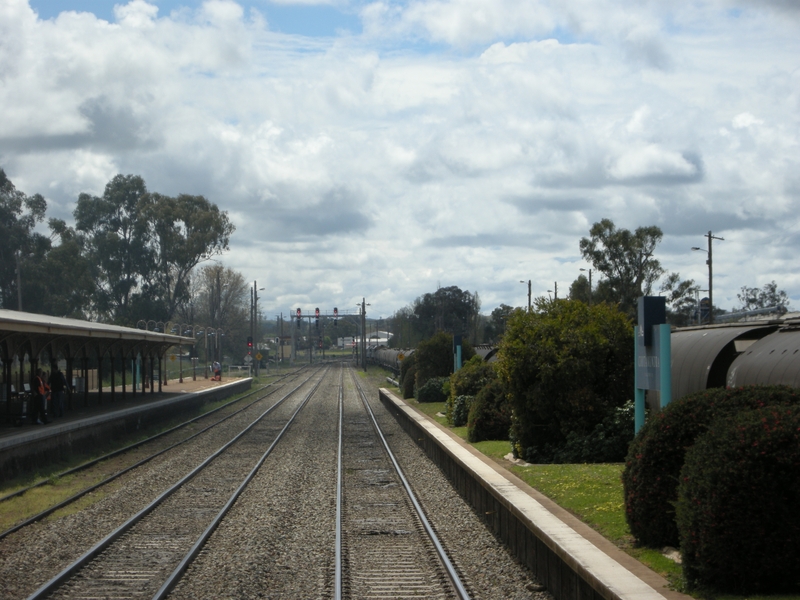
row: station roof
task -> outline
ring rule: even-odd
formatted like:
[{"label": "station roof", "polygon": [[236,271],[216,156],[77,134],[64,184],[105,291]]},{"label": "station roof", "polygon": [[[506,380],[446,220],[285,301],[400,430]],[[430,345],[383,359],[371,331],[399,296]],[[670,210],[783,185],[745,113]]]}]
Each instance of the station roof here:
[{"label": "station roof", "polygon": [[77,347],[93,342],[98,342],[104,345],[118,344],[129,347],[141,345],[164,348],[176,345],[193,345],[197,341],[192,337],[186,337],[127,327],[10,310],[0,309],[0,342],[7,355],[13,355],[19,347],[29,342],[35,354],[48,343],[55,342],[60,346],[69,345]]}]

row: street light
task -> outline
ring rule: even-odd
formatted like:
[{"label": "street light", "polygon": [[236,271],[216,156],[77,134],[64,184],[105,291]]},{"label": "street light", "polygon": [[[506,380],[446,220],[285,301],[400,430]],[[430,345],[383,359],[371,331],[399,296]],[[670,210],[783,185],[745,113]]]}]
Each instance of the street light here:
[{"label": "street light", "polygon": [[578,269],[583,272],[584,272],[588,271],[589,275],[589,304],[591,307],[592,303],[592,270],[590,267],[588,270],[583,268]]},{"label": "street light", "polygon": [[[527,282],[527,290],[528,308],[528,312],[531,312],[531,281],[530,278]],[[526,282],[524,280],[520,280],[520,284],[521,283],[525,284]]]},{"label": "street light", "polygon": [[556,300],[558,299],[557,295],[558,289],[557,282],[554,282],[554,290],[547,290],[548,293],[554,293],[554,300]]},{"label": "street light", "polygon": [[708,249],[707,251],[699,247],[692,247],[692,251],[705,251],[707,254],[706,264],[708,265],[708,275],[709,287],[708,291],[709,295],[709,324],[713,324],[714,320],[713,287],[713,272],[712,267],[713,263],[712,258],[712,240],[716,239],[724,242],[724,238],[712,236],[712,231],[709,230],[707,234],[703,237],[708,237]]}]

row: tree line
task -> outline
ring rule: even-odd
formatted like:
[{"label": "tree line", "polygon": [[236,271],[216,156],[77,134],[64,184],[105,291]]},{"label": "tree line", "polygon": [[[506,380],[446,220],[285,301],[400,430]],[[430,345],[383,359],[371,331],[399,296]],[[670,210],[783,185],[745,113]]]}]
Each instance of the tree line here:
[{"label": "tree line", "polygon": [[215,261],[203,265],[226,251],[235,228],[227,213],[201,195],[180,194],[174,197],[150,191],[141,176],[118,174],[108,182],[102,195],[79,194],[73,214],[74,227],[57,218],[47,218],[47,202],[40,194],[28,195],[16,188],[0,168],[0,308],[136,327],[140,321],[161,323],[173,322],[224,330],[227,338],[243,341],[249,320],[248,286],[241,274]]},{"label": "tree line", "polygon": [[[615,307],[636,324],[637,298],[658,293],[666,298],[667,322],[676,326],[686,326],[697,322],[699,284],[692,279],[682,280],[679,273],[667,271],[656,256],[656,249],[663,237],[663,231],[655,225],[639,227],[633,231],[618,227],[609,219],[602,219],[591,227],[588,236],[580,239],[578,245],[582,257],[590,266],[595,278],[592,282],[582,273],[571,284],[566,298],[590,305],[604,303]],[[481,315],[478,292],[462,291],[458,286],[450,286],[422,295],[409,305],[397,311],[390,321],[393,347],[415,347],[438,331],[462,335],[473,344],[498,344],[516,307],[503,304],[492,310],[491,315]],[[742,305],[732,310],[743,311],[780,305],[788,309],[789,296],[773,281],[760,288],[743,286],[737,296]],[[725,310],[713,306],[714,314],[725,314]]]}]

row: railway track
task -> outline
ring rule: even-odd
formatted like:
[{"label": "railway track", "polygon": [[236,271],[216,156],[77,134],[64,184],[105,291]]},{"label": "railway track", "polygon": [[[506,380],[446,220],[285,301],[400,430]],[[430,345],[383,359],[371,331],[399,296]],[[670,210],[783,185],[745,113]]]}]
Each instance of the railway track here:
[{"label": "railway track", "polygon": [[[32,594],[29,599],[51,598],[96,598],[165,597],[176,583],[293,421],[321,383],[321,377],[298,394],[302,385],[291,391],[264,412],[237,435],[150,503]],[[269,414],[283,409],[292,411],[288,418],[266,419]]]},{"label": "railway track", "polygon": [[[65,499],[35,514],[28,516],[5,531],[0,532],[0,540],[28,526],[73,503],[88,494],[112,482],[123,475],[192,440],[256,405],[278,391],[285,385],[284,380],[292,374],[282,376],[277,382],[273,382],[243,395],[208,412],[178,424],[169,429],[86,462],[54,476],[56,480],[88,469],[103,462],[127,453],[131,456],[135,450],[162,442],[155,450],[145,452],[142,457],[138,457],[125,467],[102,477],[92,485],[87,486]],[[22,495],[34,489],[52,483],[49,478],[0,497],[0,504]],[[199,430],[185,435],[186,431],[194,424],[201,426]]]},{"label": "railway track", "polygon": [[[181,451],[194,460],[157,460],[134,478],[124,478],[123,497],[134,495],[155,476],[178,483],[171,489],[159,482],[142,502],[126,504],[114,493],[81,511],[32,526],[0,543],[0,597],[59,598],[169,598],[173,600],[226,597],[311,598],[449,598],[531,599],[522,575],[513,575],[513,581],[491,571],[496,562],[509,574],[508,560],[485,553],[498,551],[491,538],[479,543],[467,557],[463,552],[486,533],[478,521],[464,538],[471,512],[457,508],[451,490],[433,491],[430,481],[417,479],[431,467],[420,465],[408,452],[417,448],[394,424],[394,418],[362,391],[352,368],[335,368],[321,374],[260,416],[237,441],[214,433],[215,447],[205,438],[198,438]],[[426,504],[447,512],[422,513],[419,502],[405,491],[407,474],[413,474],[416,491]],[[472,574],[468,583],[458,581],[465,572]],[[444,548],[457,552],[457,558],[448,558]],[[400,456],[393,459],[386,439]],[[435,540],[434,528],[444,536],[444,541]],[[234,423],[225,424],[226,435],[234,430]],[[54,539],[65,548],[54,549]]]},{"label": "railway track", "polygon": [[416,498],[410,485],[387,443],[357,378],[351,369],[352,394],[340,393],[339,487],[337,491],[337,557],[335,598],[411,598],[467,599],[469,595]]}]

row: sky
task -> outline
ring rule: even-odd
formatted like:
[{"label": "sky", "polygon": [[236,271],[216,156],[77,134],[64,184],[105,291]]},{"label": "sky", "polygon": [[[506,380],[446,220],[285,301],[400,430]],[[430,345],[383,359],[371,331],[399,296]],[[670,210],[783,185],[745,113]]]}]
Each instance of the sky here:
[{"label": "sky", "polygon": [[353,311],[365,298],[368,317],[388,317],[423,294],[454,285],[479,294],[484,315],[501,304],[524,306],[530,279],[533,296],[546,296],[557,284],[560,298],[587,265],[578,247],[594,223],[608,217],[621,229],[657,225],[665,234],[655,253],[664,268],[708,288],[706,253],[708,232],[721,239],[713,242],[714,304],[729,310],[738,306],[737,292],[774,281],[800,306],[800,0],[301,0],[200,1],[0,0],[0,165],[19,190],[47,198],[49,215],[70,221],[79,193],[100,194],[116,173],[141,175],[152,192],[201,194],[227,212],[236,227],[228,252],[216,259],[258,284],[261,311],[269,318],[296,310]]}]

